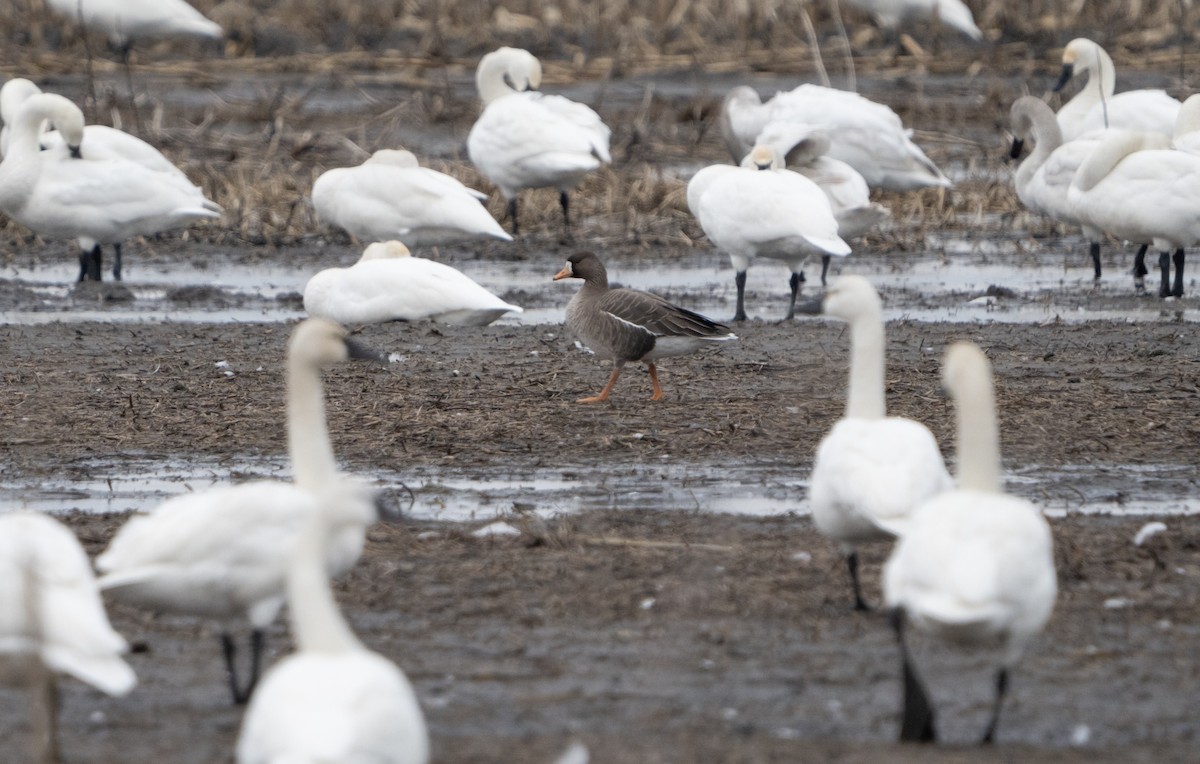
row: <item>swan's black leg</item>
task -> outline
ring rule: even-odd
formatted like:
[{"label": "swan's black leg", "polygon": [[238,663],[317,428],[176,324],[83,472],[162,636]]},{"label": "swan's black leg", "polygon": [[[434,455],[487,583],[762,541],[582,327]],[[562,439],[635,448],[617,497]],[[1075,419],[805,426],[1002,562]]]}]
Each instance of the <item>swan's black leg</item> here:
[{"label": "swan's black leg", "polygon": [[1177,299],[1183,297],[1183,287],[1185,252],[1183,248],[1180,248],[1175,251],[1173,258],[1175,271],[1172,293]]},{"label": "swan's black leg", "polygon": [[790,296],[789,309],[786,318],[789,320],[794,319],[796,302],[800,287],[806,280],[803,272],[792,272],[789,283],[790,289]]},{"label": "swan's black leg", "polygon": [[112,274],[115,281],[120,281],[122,277],[122,253],[121,242],[114,243],[114,254],[115,252]]},{"label": "swan's black leg", "polygon": [[515,196],[509,200],[507,206],[507,215],[510,220],[513,236],[515,237],[519,234],[518,225],[518,206],[517,199]]},{"label": "swan's black leg", "polygon": [[846,559],[851,579],[853,593],[855,602],[853,607],[857,611],[870,611],[871,607],[866,602],[862,596],[860,582],[858,572],[858,557],[856,552],[853,551],[846,555]]},{"label": "swan's black leg", "polygon": [[996,676],[995,697],[991,717],[980,744],[991,744],[995,742],[995,737],[1002,705],[1008,689],[1009,677],[1007,667],[1001,667],[998,671]]},{"label": "swan's black leg", "polygon": [[569,196],[567,191],[560,191],[560,205],[562,210],[563,216],[564,229],[569,232],[570,228],[569,209]]},{"label": "swan's black leg", "polygon": [[823,287],[827,285],[827,274],[831,260],[831,256],[827,254],[822,255],[822,260],[821,283]]},{"label": "swan's black leg", "polygon": [[220,636],[226,667],[227,675],[233,703],[237,705],[245,704],[246,699],[241,692],[237,676],[236,663],[236,646],[232,637],[226,632],[222,632]]},{"label": "swan's black leg", "polygon": [[1164,251],[1160,253],[1159,262],[1161,277],[1159,296],[1164,298],[1171,295],[1170,274],[1170,262],[1171,260],[1169,252]]},{"label": "swan's black leg", "polygon": [[1101,244],[1097,241],[1090,242],[1090,254],[1092,259],[1094,270],[1094,281],[1101,281]]},{"label": "swan's black leg", "polygon": [[89,280],[102,281],[102,250],[100,244],[96,244],[91,251],[88,258],[87,267],[87,277]]},{"label": "swan's black leg", "polygon": [[735,275],[735,283],[737,291],[737,301],[735,315],[733,319],[736,322],[745,321],[747,318],[744,308],[744,295],[746,279],[746,271],[738,271]]},{"label": "swan's black leg", "polygon": [[896,636],[902,659],[903,707],[900,738],[901,742],[914,742],[927,743],[936,742],[935,715],[926,689],[916,671],[907,647],[904,631],[905,627],[905,615],[902,608],[896,608],[890,612],[890,619]]},{"label": "swan's black leg", "polygon": [[86,280],[88,275],[89,266],[91,258],[91,251],[86,249],[81,249],[79,254],[80,270],[78,281],[82,282]]},{"label": "swan's black leg", "polygon": [[1142,244],[1135,255],[1133,271],[1135,290],[1140,293],[1145,291],[1144,277],[1148,274],[1148,270],[1145,264],[1145,257],[1149,245]]}]

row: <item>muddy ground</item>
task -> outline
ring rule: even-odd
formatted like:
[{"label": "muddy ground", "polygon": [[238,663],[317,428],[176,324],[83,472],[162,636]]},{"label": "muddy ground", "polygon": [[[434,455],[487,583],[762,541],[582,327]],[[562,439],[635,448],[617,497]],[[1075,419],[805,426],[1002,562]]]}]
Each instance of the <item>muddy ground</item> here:
[{"label": "muddy ground", "polygon": [[[845,272],[897,273],[920,259],[955,259],[939,233],[971,241],[967,248],[1015,269],[1062,262],[1065,283],[1051,290],[1010,292],[996,304],[1057,305],[1037,322],[994,323],[987,311],[960,323],[896,321],[889,326],[889,406],[928,423],[952,457],[952,411],[937,381],[941,352],[957,338],[979,341],[995,363],[1006,466],[1083,467],[1089,497],[1021,491],[1069,510],[1053,521],[1061,591],[1055,617],[1016,675],[995,750],[971,747],[986,719],[990,666],[978,656],[926,650],[948,745],[937,749],[896,746],[899,662],[883,615],[853,613],[841,557],[812,527],[803,490],[795,490],[793,514],[767,518],[707,514],[702,499],[665,511],[552,512],[533,491],[511,509],[520,537],[484,539],[470,535],[478,523],[415,521],[373,529],[363,562],[337,585],[345,611],[365,643],[396,661],[415,682],[430,726],[437,762],[548,762],[572,740],[585,742],[596,762],[941,761],[1163,762],[1196,760],[1200,534],[1192,517],[1165,517],[1169,530],[1140,548],[1131,539],[1148,518],[1084,515],[1158,490],[1140,467],[1194,463],[1200,439],[1200,340],[1187,316],[1196,303],[1135,296],[1127,278],[1128,252],[1106,249],[1104,284],[1093,291],[1080,238],[1017,214],[999,156],[1006,107],[1028,77],[1052,81],[1051,69],[1030,51],[1004,81],[879,75],[864,87],[920,122],[929,152],[963,181],[954,195],[889,195],[896,224],[858,244]],[[751,314],[732,348],[663,363],[664,401],[652,403],[644,371],[629,370],[609,404],[587,407],[573,401],[598,390],[609,372],[554,325],[504,324],[472,330],[416,325],[369,326],[358,338],[401,361],[347,364],[327,375],[331,432],[338,456],[350,471],[394,470],[417,478],[449,468],[485,478],[501,470],[551,470],[589,490],[668,461],[707,478],[724,464],[759,470],[765,482],[806,477],[817,442],[843,407],[848,336],[843,327],[815,319],[782,324],[784,269],[768,263],[751,270]],[[205,461],[235,481],[285,453],[281,358],[299,296],[180,284],[168,275],[175,262],[219,273],[269,264],[306,270],[353,261],[357,248],[319,225],[303,232],[304,206],[274,213],[283,223],[255,228],[245,205],[219,198],[243,225],[130,246],[124,285],[70,287],[72,248],[6,228],[0,312],[25,316],[0,325],[0,477],[20,482],[120,476],[124,460]],[[720,293],[670,290],[671,299],[732,315],[731,271],[711,254],[681,206],[683,171],[724,159],[711,121],[714,91],[690,74],[579,86],[616,129],[617,168],[585,186],[574,244],[560,244],[553,195],[535,195],[521,245],[448,248],[437,256],[456,265],[482,258],[545,267],[546,284],[502,296],[530,308],[562,307],[573,287],[548,282],[567,252],[586,245],[618,264],[724,267]],[[112,608],[113,624],[141,649],[130,658],[141,684],[128,699],[112,700],[74,682],[63,682],[62,744],[67,762],[229,763],[241,714],[228,704],[214,625]],[[289,111],[283,141],[297,158],[293,194],[302,194],[316,165],[336,166],[362,157],[330,148],[346,135],[370,149],[398,135],[471,180],[460,143],[474,117],[469,68],[460,65],[425,88],[362,74],[357,91],[335,77],[298,75],[289,86],[325,106]],[[200,81],[144,78],[148,102],[192,99],[165,118],[167,125],[202,121],[195,91],[287,101],[275,79],[237,81],[224,63]],[[24,696],[0,689],[0,762],[15,761],[24,747]],[[884,289],[889,308],[958,308],[977,294]],[[125,514],[67,516],[92,554],[104,547]],[[1060,321],[1059,311],[1146,311],[1152,319]],[[866,551],[866,587],[874,600],[886,547]],[[235,103],[228,133],[245,138],[248,105]],[[285,624],[271,632],[271,659],[288,651]],[[607,184],[642,196],[588,202]],[[447,99],[435,120],[419,94]],[[55,82],[70,94],[83,90],[76,76]],[[67,263],[51,284],[41,267]],[[354,98],[388,89],[392,102]],[[669,162],[671,173],[646,174],[654,162]],[[266,317],[226,321],[234,309]],[[175,321],[172,310],[213,314]]]}]

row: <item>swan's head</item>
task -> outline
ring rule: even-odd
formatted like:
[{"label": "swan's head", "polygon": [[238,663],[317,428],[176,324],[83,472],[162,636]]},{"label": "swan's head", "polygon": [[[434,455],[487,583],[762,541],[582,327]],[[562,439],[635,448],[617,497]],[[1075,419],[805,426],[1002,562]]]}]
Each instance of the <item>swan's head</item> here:
[{"label": "swan's head", "polygon": [[820,313],[848,321],[852,321],[861,317],[879,317],[882,312],[882,304],[878,293],[868,279],[857,275],[843,275],[837,279],[826,292],[820,303]]},{"label": "swan's head", "polygon": [[1077,74],[1081,74],[1098,67],[1102,59],[1108,56],[1098,44],[1088,38],[1075,38],[1064,49],[1062,57],[1062,70],[1060,78],[1053,89],[1057,93]]},{"label": "swan's head", "polygon": [[0,119],[7,125],[14,121],[18,108],[29,98],[42,92],[40,88],[30,80],[23,78],[15,78],[6,82],[0,89]]},{"label": "swan's head", "polygon": [[419,161],[411,151],[400,149],[383,149],[375,152],[364,164],[375,165],[382,165],[406,168],[414,168],[419,167]]},{"label": "swan's head", "polygon": [[21,141],[26,141],[31,145],[37,145],[44,123],[48,122],[60,132],[73,157],[81,157],[80,148],[83,140],[85,123],[82,111],[74,103],[62,96],[50,93],[39,93],[29,97],[18,107],[13,126],[13,133],[22,135]]},{"label": "swan's head", "polygon": [[777,153],[771,146],[760,144],[755,146],[747,156],[742,161],[741,165],[746,168],[761,170],[770,170],[780,168],[782,164]]},{"label": "swan's head", "polygon": [[1053,110],[1039,98],[1032,96],[1023,96],[1015,101],[1010,110],[1010,117],[1013,134],[1013,140],[1010,158],[1015,159],[1020,157],[1024,143],[1031,139],[1036,143],[1054,147],[1062,144],[1062,134]]},{"label": "swan's head", "polygon": [[943,385],[952,398],[959,400],[965,391],[981,389],[983,385],[991,386],[991,366],[985,354],[976,344],[966,341],[953,343],[947,350],[943,361],[942,374]]},{"label": "swan's head", "polygon": [[526,50],[508,47],[503,47],[482,57],[476,71],[476,84],[481,99],[485,105],[498,98],[516,92],[536,91],[541,86],[542,70],[539,60]]},{"label": "swan's head", "polygon": [[397,259],[411,256],[411,252],[406,245],[399,241],[393,240],[385,242],[377,242],[373,243],[366,248],[360,258],[359,262],[364,262],[370,260]]},{"label": "swan's head", "polygon": [[289,364],[300,364],[315,368],[323,368],[355,358],[364,358],[377,359],[378,355],[367,350],[347,338],[348,331],[339,324],[323,318],[310,318],[299,324],[293,332],[288,344],[288,356]]}]

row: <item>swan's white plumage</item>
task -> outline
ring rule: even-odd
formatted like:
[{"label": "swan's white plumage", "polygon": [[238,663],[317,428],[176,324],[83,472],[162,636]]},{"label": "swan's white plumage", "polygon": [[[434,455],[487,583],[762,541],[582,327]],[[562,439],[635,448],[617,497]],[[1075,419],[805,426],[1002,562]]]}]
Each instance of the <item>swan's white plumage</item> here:
[{"label": "swan's white plumage", "polygon": [[221,28],[183,0],[46,0],[46,4],[60,14],[83,23],[87,28],[105,35],[111,43],[119,47],[129,44],[136,40],[175,37],[204,38],[218,40],[223,38],[224,34]]},{"label": "swan's white plumage", "polygon": [[968,343],[958,343],[948,351],[942,374],[958,411],[959,448],[958,487],[919,506],[885,566],[883,581],[887,606],[902,608],[911,622],[919,628],[950,640],[972,644],[1001,640],[1005,648],[1004,666],[1010,667],[1017,661],[1029,640],[1043,628],[1052,611],[1057,589],[1050,528],[1036,507],[1024,500],[1003,494],[1000,482],[999,440],[990,367],[981,350]]},{"label": "swan's white plumage", "polygon": [[[219,217],[220,209],[192,185],[112,154],[90,160],[82,145],[86,138],[81,111],[74,104],[58,95],[45,93],[30,96],[19,108],[13,122],[8,151],[0,165],[0,210],[45,237],[78,239],[86,250],[99,243],[118,243],[133,236],[154,234],[202,219]],[[60,130],[64,142],[41,150],[41,125],[48,121]],[[83,158],[72,157],[70,148],[81,148]]]},{"label": "swan's white plumage", "polygon": [[487,197],[448,175],[418,165],[415,157],[409,151],[381,150],[357,167],[331,169],[319,176],[313,185],[312,198],[315,209],[322,220],[340,227],[366,242],[399,240],[411,247],[447,244],[481,238],[511,239],[480,202]]},{"label": "swan's white plumage", "polygon": [[873,14],[880,26],[890,29],[895,29],[903,23],[910,21],[930,22],[935,16],[941,23],[958,30],[974,40],[981,40],[983,35],[975,22],[970,8],[960,0],[845,0],[846,4]]},{"label": "swan's white plumage", "polygon": [[564,192],[575,187],[586,174],[611,161],[609,150],[610,131],[593,109],[563,97],[535,92],[541,81],[541,69],[538,60],[524,50],[501,48],[481,58],[475,79],[485,109],[470,131],[467,143],[470,160],[509,200],[524,188],[554,187]]},{"label": "swan's white plumage", "polygon": [[422,258],[412,257],[401,242],[378,242],[369,246],[356,264],[348,268],[330,268],[315,274],[304,288],[304,306],[309,315],[327,318],[349,326],[390,321],[414,321],[428,318],[441,323],[471,326],[483,326],[510,312],[521,313],[523,308],[506,303],[453,267]]},{"label": "swan's white plumage", "polygon": [[735,160],[740,162],[755,145],[766,128],[776,122],[797,124],[826,131],[831,141],[828,156],[847,163],[863,176],[869,186],[900,191],[931,187],[949,187],[951,183],[911,139],[895,112],[886,106],[849,92],[806,83],[790,91],[778,93],[764,104],[754,89],[744,86],[734,88],[725,98],[722,116],[722,128],[727,146]]},{"label": "swan's white plumage", "polygon": [[851,361],[846,413],[822,440],[817,450],[810,485],[810,504],[816,526],[850,552],[857,543],[894,538],[904,533],[914,507],[952,486],[935,439],[925,426],[909,419],[887,416],[884,392],[885,347],[881,303],[873,286],[861,276],[843,276],[834,283],[822,300],[822,312],[850,323]]},{"label": "swan's white plumage", "polygon": [[[785,157],[787,167],[812,180],[826,195],[838,224],[838,235],[845,240],[859,236],[890,218],[890,210],[870,201],[870,189],[862,175],[847,163],[826,155],[832,143],[826,131],[795,123],[774,122],[768,125],[760,135],[759,142],[770,146],[781,156]],[[753,162],[749,153],[741,166],[751,166]]]},{"label": "swan's white plumage", "polygon": [[1194,154],[1200,154],[1200,94],[1193,94],[1184,101],[1177,118],[1172,137],[1172,146],[1176,149]]},{"label": "swan's white plumage", "polygon": [[106,616],[88,558],[73,533],[59,522],[45,515],[20,512],[0,515],[0,658],[28,659],[28,655],[36,653],[50,670],[70,675],[111,695],[122,696],[136,685],[136,676],[121,656],[129,650],[124,639],[113,630]]},{"label": "swan's white plumage", "polygon": [[1181,104],[1161,90],[1147,89],[1115,93],[1115,67],[1110,56],[1095,42],[1085,38],[1076,38],[1066,45],[1062,58],[1064,69],[1070,67],[1071,76],[1089,75],[1088,80],[1077,94],[1059,109],[1057,116],[1064,140],[1071,141],[1092,130],[1111,128],[1138,131],[1155,131],[1171,136]]}]

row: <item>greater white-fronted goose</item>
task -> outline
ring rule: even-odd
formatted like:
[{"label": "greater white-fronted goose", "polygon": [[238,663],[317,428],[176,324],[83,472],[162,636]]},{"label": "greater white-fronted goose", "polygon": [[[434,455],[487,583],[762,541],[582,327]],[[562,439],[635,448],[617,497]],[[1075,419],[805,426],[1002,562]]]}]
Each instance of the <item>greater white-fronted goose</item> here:
[{"label": "greater white-fronted goose", "polygon": [[653,385],[652,401],[662,399],[655,361],[660,358],[687,355],[707,345],[738,339],[727,326],[715,322],[699,314],[677,306],[654,294],[627,288],[609,289],[606,266],[591,251],[572,254],[554,279],[578,278],[584,280],[584,285],[568,304],[566,311],[566,324],[595,354],[614,361],[614,368],[606,385],[598,395],[579,399],[579,403],[592,403],[607,400],[625,364],[632,361],[646,363]]}]

